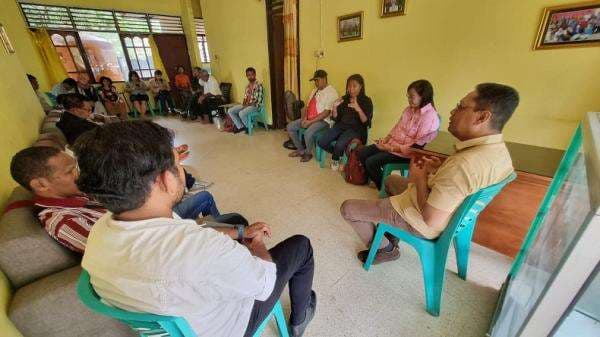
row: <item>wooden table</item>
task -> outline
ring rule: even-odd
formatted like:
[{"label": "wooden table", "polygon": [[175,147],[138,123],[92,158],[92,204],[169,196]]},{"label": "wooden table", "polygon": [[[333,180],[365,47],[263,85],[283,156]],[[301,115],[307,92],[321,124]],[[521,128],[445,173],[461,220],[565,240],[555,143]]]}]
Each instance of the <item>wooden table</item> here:
[{"label": "wooden table", "polygon": [[[518,253],[519,249],[550,183],[555,171],[558,166],[564,152],[560,150],[507,142],[507,147],[511,155],[518,177],[502,191],[479,216],[473,240],[477,243],[508,256],[513,257]],[[457,141],[449,132],[440,132],[437,138],[426,146],[424,149],[434,154],[451,155],[454,151],[454,145]]]}]

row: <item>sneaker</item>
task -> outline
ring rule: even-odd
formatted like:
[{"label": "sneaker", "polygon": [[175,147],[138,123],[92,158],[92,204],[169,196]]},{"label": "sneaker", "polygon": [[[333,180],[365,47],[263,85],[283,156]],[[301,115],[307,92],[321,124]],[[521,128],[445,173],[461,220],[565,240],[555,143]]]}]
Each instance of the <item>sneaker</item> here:
[{"label": "sneaker", "polygon": [[[400,252],[398,247],[394,247],[391,251],[387,252],[382,249],[378,249],[375,257],[372,264],[374,265],[386,262],[391,261],[397,260],[400,256]],[[363,264],[365,263],[369,253],[369,250],[364,250],[357,253],[358,258]]]},{"label": "sneaker", "polygon": [[297,149],[292,140],[290,139],[283,143],[283,147],[292,150],[297,150]]},{"label": "sneaker", "polygon": [[316,293],[313,291],[311,291],[311,297],[310,302],[306,310],[305,318],[303,322],[297,325],[289,324],[288,328],[288,332],[290,337],[302,337],[308,325],[314,317],[316,309],[317,302]]},{"label": "sneaker", "polygon": [[239,128],[235,128],[233,133],[235,134],[243,132],[247,130],[244,126],[243,128],[237,129]]},{"label": "sneaker", "polygon": [[333,160],[331,163],[331,169],[334,171],[338,171],[340,166],[340,164],[338,160]]},{"label": "sneaker", "polygon": [[188,193],[193,194],[207,189],[213,185],[215,183],[211,182],[208,182],[200,180],[196,180],[193,185],[188,191]]}]

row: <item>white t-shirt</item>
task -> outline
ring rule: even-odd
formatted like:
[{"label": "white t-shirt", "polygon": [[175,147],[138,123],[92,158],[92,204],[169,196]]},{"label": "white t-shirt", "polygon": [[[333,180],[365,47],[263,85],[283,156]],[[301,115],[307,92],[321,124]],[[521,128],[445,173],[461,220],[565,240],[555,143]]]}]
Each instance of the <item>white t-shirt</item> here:
[{"label": "white t-shirt", "polygon": [[211,75],[209,75],[208,81],[204,81],[201,79],[198,80],[199,84],[204,87],[204,94],[210,93],[216,96],[222,95],[218,81]]},{"label": "white t-shirt", "polygon": [[308,105],[314,95],[317,101],[317,110],[319,114],[326,110],[332,110],[334,102],[338,98],[338,94],[336,90],[332,85],[328,85],[328,86],[321,90],[314,88],[309,96],[306,104]]},{"label": "white t-shirt", "polygon": [[82,263],[83,268],[89,272],[95,290],[106,302],[126,310],[184,317],[199,337],[242,336],[246,330],[253,305],[255,300],[265,301],[273,290],[276,278],[276,267],[274,263],[252,256],[247,248],[221,233],[198,225],[193,220],[182,220],[174,214],[174,218],[159,218],[129,222],[113,220],[110,212],[96,222],[90,233]]}]

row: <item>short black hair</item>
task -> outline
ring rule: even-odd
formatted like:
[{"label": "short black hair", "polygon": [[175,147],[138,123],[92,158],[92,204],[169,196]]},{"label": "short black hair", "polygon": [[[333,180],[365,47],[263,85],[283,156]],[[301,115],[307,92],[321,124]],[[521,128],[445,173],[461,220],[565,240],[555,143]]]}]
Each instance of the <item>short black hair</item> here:
[{"label": "short black hair", "polygon": [[129,82],[130,81],[132,81],[132,78],[134,75],[137,76],[138,79],[142,79],[141,78],[137,72],[138,71],[132,70],[131,70],[128,75]]},{"label": "short black hair", "polygon": [[73,108],[79,108],[83,107],[85,101],[89,100],[87,97],[79,93],[72,93],[68,94],[60,95],[62,96],[61,101],[62,106],[63,105],[64,109],[69,110]]},{"label": "short black hair", "polygon": [[248,72],[252,72],[252,73],[256,74],[256,72],[255,68],[251,67],[248,67],[245,72],[247,73]]},{"label": "short black hair", "polygon": [[77,81],[69,77],[69,78],[64,79],[62,83],[65,84],[69,85],[70,87],[75,88],[77,85]]},{"label": "short black hair", "polygon": [[49,159],[59,154],[61,151],[57,148],[45,146],[40,146],[38,147],[30,147],[22,150],[15,154],[11,160],[10,169],[11,175],[14,180],[26,189],[31,191],[30,183],[33,179],[47,177],[52,174],[52,170],[47,164]]},{"label": "short black hair", "polygon": [[434,98],[434,92],[433,87],[428,80],[421,79],[411,83],[407,89],[407,93],[410,89],[414,89],[421,98],[421,103],[419,108],[422,108],[429,104],[435,107]]},{"label": "short black hair", "polygon": [[477,110],[489,110],[492,114],[491,123],[492,121],[492,127],[501,132],[507,122],[511,117],[518,105],[520,100],[519,93],[513,88],[506,85],[495,83],[481,83],[476,86],[477,97],[475,99]]},{"label": "short black hair", "polygon": [[117,214],[142,207],[150,194],[152,185],[158,175],[168,170],[176,173],[177,169],[173,152],[173,135],[169,130],[153,122],[138,120],[107,124],[87,132],[78,138],[74,146],[74,151],[78,160],[80,175],[76,182],[81,191],[96,199],[112,212]]},{"label": "short black hair", "polygon": [[111,86],[113,83],[112,79],[109,77],[105,76],[101,76],[99,80],[99,84],[100,82],[101,86],[106,79],[107,82],[108,80]]},{"label": "short black hair", "polygon": [[156,77],[157,74],[158,75],[162,75],[162,71],[157,69],[157,71],[156,69],[154,73]]}]

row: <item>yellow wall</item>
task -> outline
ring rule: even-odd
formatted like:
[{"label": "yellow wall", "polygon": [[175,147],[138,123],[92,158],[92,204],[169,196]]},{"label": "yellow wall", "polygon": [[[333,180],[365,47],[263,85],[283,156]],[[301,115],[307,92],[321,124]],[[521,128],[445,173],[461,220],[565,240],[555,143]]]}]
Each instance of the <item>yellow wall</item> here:
[{"label": "yellow wall", "polygon": [[[0,210],[4,207],[7,197],[15,184],[10,175],[9,167],[12,156],[21,149],[30,145],[37,137],[42,118],[44,114],[38,101],[26,77],[26,73],[19,59],[26,58],[28,54],[21,48],[16,48],[17,52],[9,55],[0,45],[0,72],[4,80],[0,82],[0,194]],[[16,4],[9,1],[0,12],[0,23],[14,23],[14,17],[18,14]],[[6,29],[9,37],[16,47],[24,45],[17,45],[17,38],[24,32],[13,24],[7,24]]]},{"label": "yellow wall", "polygon": [[[587,111],[600,110],[600,47],[533,51],[532,47],[543,7],[574,2],[550,0],[466,0],[458,1],[436,0],[408,0],[407,15],[383,19],[379,17],[381,1],[348,0],[322,1],[324,58],[320,60],[318,66],[330,73],[330,81],[339,92],[343,92],[346,78],[353,73],[360,73],[365,77],[367,93],[372,97],[375,107],[374,125],[372,133],[375,137],[384,135],[397,119],[399,114],[406,105],[405,90],[410,81],[422,78],[430,80],[434,84],[436,104],[447,127],[450,109],[477,83],[488,81],[506,83],[518,89],[521,95],[521,104],[504,131],[509,141],[555,148],[565,148],[577,123]],[[301,76],[304,96],[308,93],[311,84],[307,81],[318,64],[313,53],[320,48],[319,15],[319,0],[304,0],[300,2]],[[364,36],[362,40],[337,43],[336,17],[358,11],[364,11]]]},{"label": "yellow wall", "polygon": [[245,69],[250,66],[254,67],[257,72],[257,77],[264,85],[266,91],[267,113],[269,120],[271,114],[269,66],[267,38],[266,10],[264,1],[249,0],[245,1],[228,1],[200,0],[201,6],[206,26],[208,42],[212,58],[211,69],[217,79],[222,82],[233,82],[232,99],[239,102],[242,98],[247,81],[245,77]]}]

